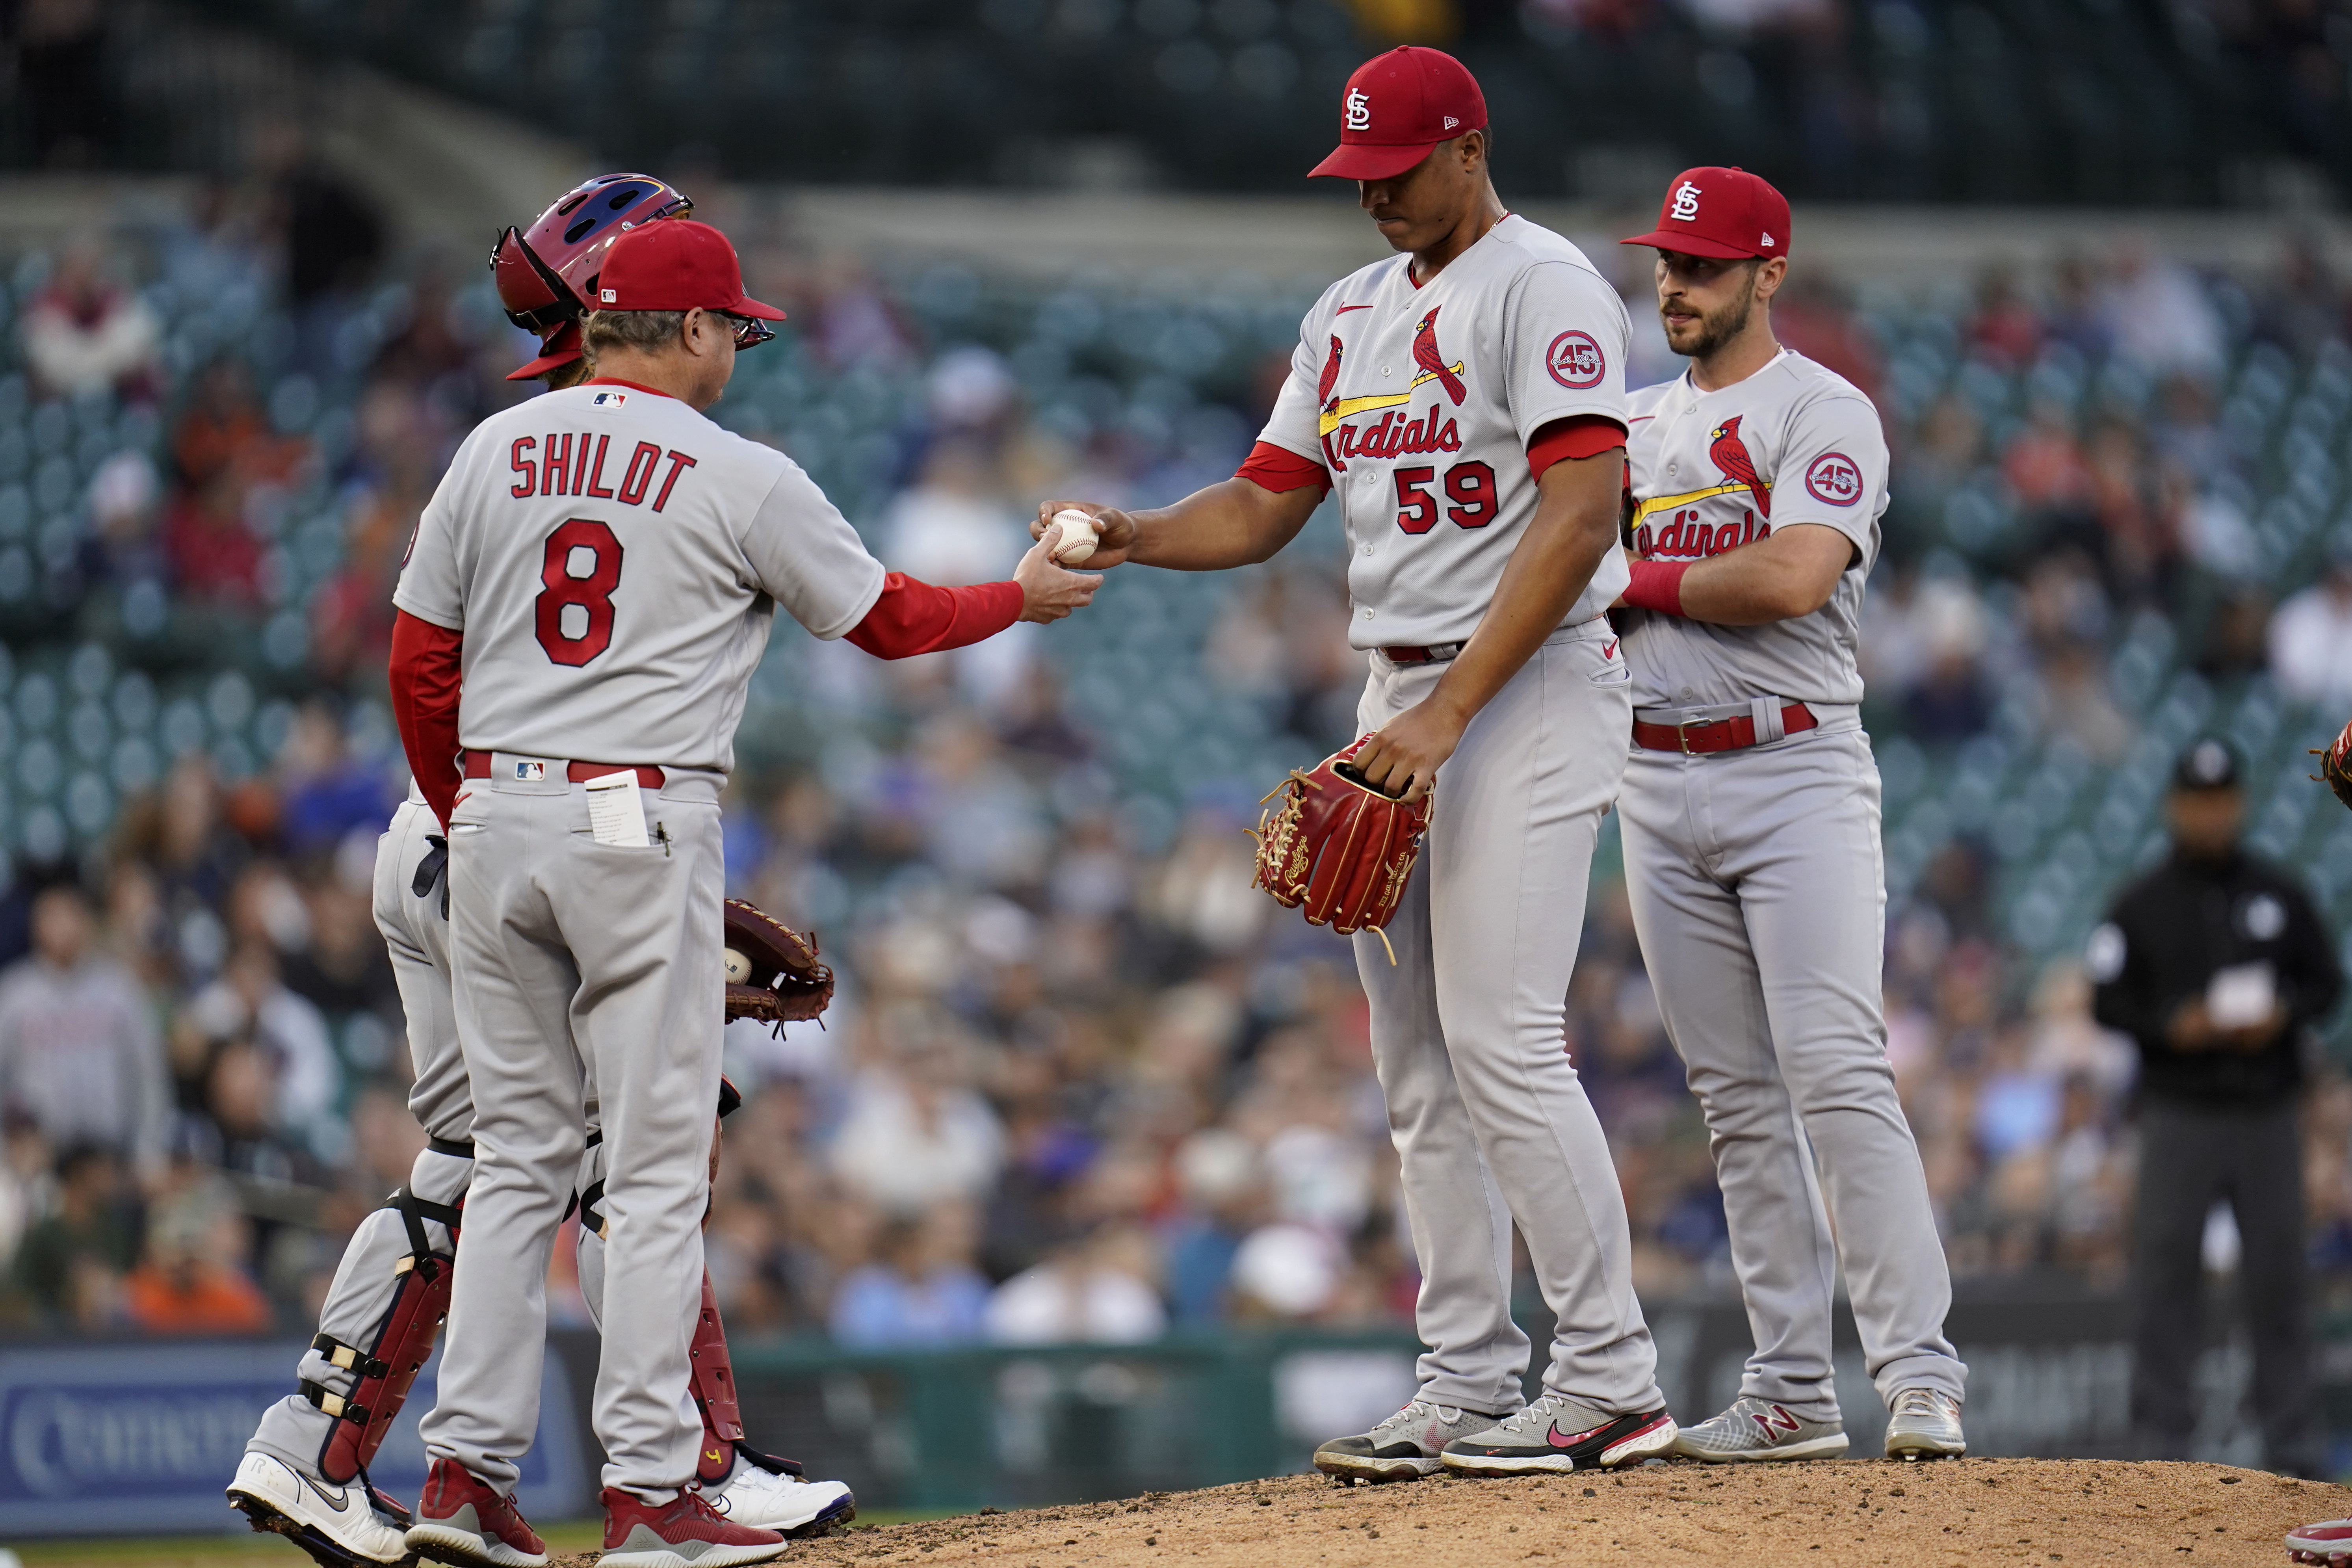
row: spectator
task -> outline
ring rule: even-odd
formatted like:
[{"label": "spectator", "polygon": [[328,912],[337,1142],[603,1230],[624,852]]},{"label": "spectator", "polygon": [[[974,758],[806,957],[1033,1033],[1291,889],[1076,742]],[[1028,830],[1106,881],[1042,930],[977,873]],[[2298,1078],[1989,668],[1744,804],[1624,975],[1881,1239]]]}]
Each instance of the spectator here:
[{"label": "spectator", "polygon": [[159,1165],[167,1136],[169,1100],[160,1038],[144,990],[121,961],[95,950],[96,924],[87,898],[77,886],[62,885],[45,889],[34,901],[32,955],[0,973],[0,1103],[28,1116],[55,1147],[91,1142],[143,1173]]},{"label": "spectator", "polygon": [[886,1226],[876,1247],[877,1259],[845,1277],[835,1294],[831,1321],[832,1336],[845,1345],[861,1348],[897,1348],[971,1342],[982,1339],[990,1286],[971,1261],[969,1206],[947,1204],[922,1219],[897,1219]]},{"label": "spectator", "polygon": [[249,1251],[245,1225],[225,1180],[196,1166],[184,1164],[173,1173],[175,1189],[156,1205],[142,1262],[124,1283],[123,1301],[129,1321],[145,1332],[161,1335],[256,1334],[271,1328],[271,1315],[266,1298],[237,1262]]},{"label": "spectator", "polygon": [[29,1227],[15,1258],[15,1283],[50,1327],[90,1331],[106,1328],[116,1313],[121,1279],[131,1268],[139,1252],[140,1217],[134,1191],[126,1181],[121,1162],[104,1145],[80,1142],[63,1150],[57,1160],[55,1206]]},{"label": "spectator", "polygon": [[95,243],[83,239],[68,246],[59,254],[49,279],[25,305],[21,326],[26,363],[38,386],[49,395],[71,397],[111,390],[128,400],[151,401],[159,392],[155,363],[160,344],[160,327],[152,310],[135,293],[108,277],[108,265]]},{"label": "spectator", "polygon": [[2352,529],[2331,535],[2324,574],[2319,581],[2289,595],[2273,615],[2267,633],[2270,668],[2284,693],[2331,711],[2352,708]]},{"label": "spectator", "polygon": [[2181,753],[2168,805],[2173,854],[2163,866],[2120,893],[2088,951],[2099,1022],[2133,1037],[2142,1056],[2139,1103],[2141,1160],[2131,1242],[2134,1361],[2131,1415],[2152,1458],[2185,1458],[2195,1418],[2193,1369],[2203,1343],[2200,1250],[2210,1212],[2226,1201],[2243,1243],[2238,1271],[2242,1309],[2255,1359],[2252,1401],[2270,1468],[2315,1477],[2323,1466],[2313,1405],[2301,1142],[2297,1127],[2305,1031],[2332,1008],[2344,984],[2330,937],[2295,877],[2251,855],[2239,844],[2245,813],[2235,755],[2222,741],[2207,738]]},{"label": "spectator", "polygon": [[1043,1344],[1066,1342],[1139,1343],[1158,1338],[1167,1325],[1163,1305],[1148,1281],[1150,1242],[1139,1231],[1108,1228],[1074,1243],[998,1287],[987,1304],[985,1318],[989,1339],[1002,1344]]}]

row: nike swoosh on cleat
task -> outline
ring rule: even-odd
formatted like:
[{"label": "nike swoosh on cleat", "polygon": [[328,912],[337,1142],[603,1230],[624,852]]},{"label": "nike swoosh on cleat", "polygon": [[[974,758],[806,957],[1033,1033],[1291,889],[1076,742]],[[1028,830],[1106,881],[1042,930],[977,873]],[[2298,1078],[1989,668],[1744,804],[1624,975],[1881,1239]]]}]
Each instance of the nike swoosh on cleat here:
[{"label": "nike swoosh on cleat", "polygon": [[1564,1448],[1571,1447],[1589,1438],[1608,1424],[1571,1435],[1561,1435],[1555,1423],[1549,1428],[1548,1440],[1552,1447]]},{"label": "nike swoosh on cleat", "polygon": [[296,1469],[294,1472],[303,1487],[315,1495],[331,1510],[338,1514],[347,1511],[351,1505],[350,1488],[341,1489],[341,1496],[331,1496],[308,1476]]}]

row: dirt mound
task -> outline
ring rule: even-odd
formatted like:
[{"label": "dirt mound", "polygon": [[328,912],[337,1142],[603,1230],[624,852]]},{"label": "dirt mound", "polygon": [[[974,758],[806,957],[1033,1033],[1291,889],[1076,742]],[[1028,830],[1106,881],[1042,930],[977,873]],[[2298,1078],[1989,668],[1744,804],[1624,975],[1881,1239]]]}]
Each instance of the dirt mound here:
[{"label": "dirt mound", "polygon": [[909,1568],[973,1562],[999,1568],[1175,1568],[1174,1558],[1209,1568],[1504,1568],[1534,1560],[1644,1563],[1684,1558],[1817,1568],[1827,1563],[1954,1565],[2105,1562],[2284,1564],[2281,1537],[2297,1522],[2352,1513],[2347,1489],[2212,1465],[2076,1460],[1970,1459],[1912,1465],[1857,1460],[1774,1466],[1654,1465],[1629,1472],[1501,1480],[1439,1479],[1379,1487],[1339,1487],[1320,1477],[1288,1477],[1194,1492],[877,1527],[795,1546],[786,1561],[831,1568]]}]

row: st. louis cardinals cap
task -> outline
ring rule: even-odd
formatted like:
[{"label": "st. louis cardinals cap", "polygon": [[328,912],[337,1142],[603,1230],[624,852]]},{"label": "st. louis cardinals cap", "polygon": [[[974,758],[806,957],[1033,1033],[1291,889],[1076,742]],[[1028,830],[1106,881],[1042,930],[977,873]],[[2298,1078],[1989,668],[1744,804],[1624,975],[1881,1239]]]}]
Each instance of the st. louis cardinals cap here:
[{"label": "st. louis cardinals cap", "polygon": [[609,250],[598,280],[596,308],[618,310],[686,310],[698,308],[740,316],[778,321],[787,319],[783,310],[749,298],[744,292],[739,259],[732,246],[719,229],[696,220],[680,218],[645,225],[617,237]]},{"label": "st. louis cardinals cap", "polygon": [[1370,180],[1391,178],[1417,165],[1436,145],[1488,124],[1486,105],[1476,80],[1459,61],[1437,48],[1403,45],[1367,61],[1353,73],[1343,94],[1341,145],[1310,172],[1310,175]]},{"label": "st. louis cardinals cap", "polygon": [[1735,167],[1702,166],[1686,170],[1674,181],[1664,200],[1656,229],[1619,242],[1717,258],[1740,258],[1786,255],[1790,239],[1790,217],[1787,198],[1761,177]]}]

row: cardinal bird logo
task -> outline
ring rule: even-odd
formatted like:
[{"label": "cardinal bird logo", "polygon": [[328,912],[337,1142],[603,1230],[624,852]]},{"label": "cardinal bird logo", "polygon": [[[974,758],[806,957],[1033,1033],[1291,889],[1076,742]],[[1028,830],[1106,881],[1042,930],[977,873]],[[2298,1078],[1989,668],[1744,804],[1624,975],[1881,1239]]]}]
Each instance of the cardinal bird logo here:
[{"label": "cardinal bird logo", "polygon": [[1770,488],[1761,478],[1738,432],[1744,416],[1733,416],[1711,432],[1710,458],[1726,477],[1746,486],[1754,498],[1759,513],[1769,520],[1770,513]]},{"label": "cardinal bird logo", "polygon": [[1435,324],[1442,307],[1434,307],[1417,324],[1412,347],[1413,361],[1420,370],[1412,384],[1415,388],[1432,378],[1439,382],[1454,405],[1461,405],[1466,395],[1466,389],[1461,377],[1464,367],[1461,362],[1446,364],[1436,342]]},{"label": "cardinal bird logo", "polygon": [[1343,353],[1343,342],[1334,334],[1330,337],[1328,355],[1320,374],[1318,384],[1318,406],[1325,411],[1331,409],[1333,394],[1339,376]]}]

